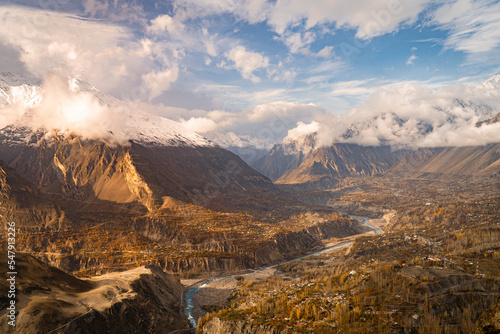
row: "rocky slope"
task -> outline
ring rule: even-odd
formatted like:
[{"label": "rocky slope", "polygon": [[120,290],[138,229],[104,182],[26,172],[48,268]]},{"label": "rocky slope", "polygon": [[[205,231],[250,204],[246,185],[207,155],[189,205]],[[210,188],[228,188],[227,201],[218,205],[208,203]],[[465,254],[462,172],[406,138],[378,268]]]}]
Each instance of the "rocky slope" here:
[{"label": "rocky slope", "polygon": [[[306,252],[323,247],[322,240],[334,237],[339,238],[345,237],[366,232],[367,228],[353,220],[341,219],[334,221],[319,222],[307,228],[291,232],[281,232],[274,235],[250,238],[238,237],[231,237],[226,233],[214,233],[207,235],[192,236],[187,234],[189,226],[176,225],[172,226],[168,221],[146,218],[140,218],[133,224],[131,231],[149,238],[150,245],[154,242],[160,247],[170,247],[178,251],[163,252],[151,246],[148,253],[151,258],[148,262],[169,273],[181,274],[186,277],[191,276],[215,276],[263,266],[283,261],[300,255]],[[34,246],[30,251],[36,253],[38,258],[51,265],[69,272],[89,272],[102,273],[127,264],[123,263],[123,256],[119,256],[118,260],[113,262],[111,254],[102,254],[98,252],[78,251],[77,241],[73,241],[73,251],[64,253],[50,252],[39,252]],[[37,235],[41,243],[51,245],[52,239],[44,239]],[[132,244],[128,248],[130,253],[136,247]]]},{"label": "rocky slope", "polygon": [[425,178],[448,177],[500,177],[500,144],[488,144],[490,145],[478,146],[436,148],[430,148],[420,149],[414,152],[409,153],[388,171],[388,175],[399,176]]},{"label": "rocky slope", "polygon": [[6,227],[6,223],[12,221],[16,222],[16,227],[21,230],[30,229],[43,230],[49,228],[58,229],[64,226],[70,226],[71,222],[65,215],[64,211],[57,205],[48,199],[46,195],[30,182],[23,177],[11,167],[4,162],[0,160],[0,220],[2,224],[1,230]]},{"label": "rocky slope", "polygon": [[495,123],[499,123],[500,121],[500,111],[498,114],[490,119],[485,120],[477,123],[476,126],[479,127],[483,125],[490,125]]},{"label": "rocky slope", "polygon": [[49,76],[41,87],[27,83],[22,85],[18,79],[13,87],[9,76],[0,75],[0,110],[5,117],[0,121],[0,160],[5,161],[31,182],[47,193],[62,195],[66,200],[73,200],[72,207],[85,207],[85,211],[121,211],[125,210],[141,211],[141,207],[151,211],[161,204],[163,196],[169,196],[185,201],[205,205],[220,192],[231,193],[240,193],[256,189],[266,189],[273,186],[270,181],[251,168],[237,156],[184,127],[179,123],[134,109],[122,101],[116,99],[79,80],[59,77],[55,75]]},{"label": "rocky slope", "polygon": [[293,170],[299,167],[302,162],[308,157],[313,150],[315,145],[315,135],[310,135],[295,140],[287,139],[283,143],[274,145],[270,151],[264,156],[259,159],[252,164],[253,167],[264,175],[270,178],[273,182],[279,179],[286,171]]},{"label": "rocky slope", "polygon": [[329,147],[322,147],[315,150],[302,162],[298,168],[286,172],[275,182],[279,184],[294,185],[300,185],[305,188],[314,189],[335,187],[340,179],[347,177],[365,176],[369,176],[382,173],[389,169],[393,164],[397,162],[398,158],[401,153],[392,151],[390,147],[386,146],[372,147],[362,146],[355,144],[343,144],[339,143]]},{"label": "rocky slope", "polygon": [[473,334],[483,334],[500,333],[500,299],[496,299],[498,300],[486,311],[481,315],[476,324]]},{"label": "rocky slope", "polygon": [[[327,221],[323,223],[319,223],[309,228],[296,232],[285,233],[276,235],[269,240],[262,243],[255,251],[244,254],[238,257],[204,258],[194,257],[181,260],[177,259],[160,259],[157,264],[167,272],[182,273],[211,272],[227,273],[234,272],[244,269],[256,268],[294,258],[306,252],[323,247],[322,240],[332,238],[340,238],[363,233],[370,229],[354,221],[344,222],[340,223]],[[222,241],[206,244],[205,250],[218,251],[224,253],[230,254],[237,250],[237,243],[226,242]]]},{"label": "rocky slope", "polygon": [[[9,301],[5,295],[0,298],[1,308],[0,328],[3,333],[70,333],[78,332],[91,333],[169,333],[177,329],[181,333],[189,328],[188,323],[183,314],[180,302],[183,291],[183,287],[178,280],[164,273],[156,267],[142,267],[119,273],[113,273],[86,280],[81,280],[43,263],[26,254],[18,253],[16,257],[17,274],[17,315],[15,331],[7,324],[6,306]],[[7,258],[3,251],[0,257],[0,266],[5,273],[7,270]],[[2,291],[7,291],[7,280],[1,280]]]},{"label": "rocky slope", "polygon": [[[0,159],[4,159],[25,177],[47,192],[60,194],[72,199],[85,202],[94,201],[128,204],[138,203],[150,210],[161,204],[163,196],[170,196],[185,201],[204,201],[222,190],[229,192],[240,192],[262,187],[273,187],[269,180],[252,169],[238,157],[230,152],[214,146],[173,146],[157,145],[153,146],[133,142],[126,146],[111,146],[102,141],[86,139],[76,136],[60,136],[54,132],[49,138],[43,134],[32,133],[28,142],[12,142],[8,145],[0,145]],[[0,142],[8,140],[8,134],[0,132]]]}]

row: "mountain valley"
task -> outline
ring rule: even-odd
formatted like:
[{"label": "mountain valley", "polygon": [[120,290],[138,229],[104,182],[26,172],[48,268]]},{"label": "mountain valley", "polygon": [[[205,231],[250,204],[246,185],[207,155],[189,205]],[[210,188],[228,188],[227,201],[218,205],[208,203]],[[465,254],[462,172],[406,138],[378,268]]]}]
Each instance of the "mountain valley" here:
[{"label": "mountain valley", "polygon": [[[4,79],[1,98],[4,105],[28,108],[17,121],[0,129],[0,218],[6,231],[9,222],[16,222],[16,246],[19,275],[18,327],[29,333],[69,333],[81,327],[89,332],[125,332],[130,323],[138,324],[134,333],[191,332],[184,308],[186,291],[217,277],[233,276],[233,288],[221,288],[227,298],[212,305],[209,300],[197,305],[199,333],[244,332],[252,333],[361,332],[377,327],[379,332],[414,332],[419,326],[440,328],[450,333],[465,333],[494,302],[500,290],[498,246],[500,153],[498,142],[480,146],[409,148],[341,142],[317,147],[317,134],[277,144],[262,158],[246,156],[256,170],[235,154],[170,120],[144,113],[77,80],[67,80],[74,94],[93,98],[100,112],[113,114],[117,109],[125,115],[121,128],[111,124],[97,125],[93,134],[36,124],[38,108],[43,108],[42,88],[28,85],[9,86]],[[370,228],[350,215],[364,216],[375,220],[385,234],[373,236]],[[265,266],[274,274],[249,280],[247,274]],[[303,256],[337,244],[340,249],[298,261]],[[3,250],[9,248],[5,232],[0,241]],[[494,118],[477,127],[497,124]],[[242,150],[249,142],[235,140]],[[0,325],[5,330],[9,324],[3,321]],[[393,299],[402,298],[395,306]]]}]

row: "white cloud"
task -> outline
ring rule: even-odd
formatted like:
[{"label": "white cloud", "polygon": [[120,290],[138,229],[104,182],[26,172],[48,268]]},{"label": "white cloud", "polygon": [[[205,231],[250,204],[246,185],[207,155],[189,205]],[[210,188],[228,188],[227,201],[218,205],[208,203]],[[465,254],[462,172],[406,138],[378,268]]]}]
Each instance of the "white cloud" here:
[{"label": "white cloud", "polygon": [[340,72],[346,69],[347,65],[344,61],[336,59],[332,59],[334,60],[327,60],[323,61],[318,65],[314,67],[311,68],[310,71],[312,74],[323,73],[331,77]]},{"label": "white cloud", "polygon": [[277,66],[275,65],[270,65],[267,69],[267,76],[274,81],[279,82],[293,82],[297,74],[295,69],[291,68],[288,68],[280,61]]},{"label": "white cloud", "polygon": [[183,23],[166,14],[160,15],[153,19],[147,29],[150,32],[158,34],[167,31],[171,34],[175,35],[179,35],[184,31],[185,27]]},{"label": "white cloud", "polygon": [[255,83],[261,81],[258,77],[253,74],[257,70],[265,68],[269,66],[269,59],[256,52],[247,51],[245,47],[241,46],[236,46],[225,54],[226,58],[234,63],[235,68],[240,72],[243,78],[248,79]]},{"label": "white cloud", "polygon": [[498,1],[484,0],[478,0],[474,1],[468,0],[458,0],[451,3],[447,3],[442,6],[433,13],[431,23],[438,25],[444,30],[449,31],[448,36],[445,41],[445,46],[457,50],[464,51],[468,53],[478,53],[492,50],[500,45],[500,4]]},{"label": "white cloud", "polygon": [[369,79],[367,80],[362,80],[342,81],[331,84],[331,90],[329,95],[334,96],[348,96],[350,95],[355,96],[359,96],[363,95],[368,96],[377,89],[369,84],[374,80]]},{"label": "white cloud", "polygon": [[[9,94],[21,96],[18,101],[14,100],[12,104],[0,105],[0,113],[3,117],[0,121],[0,128],[9,124],[18,124],[36,129],[43,128],[50,130],[57,130],[79,134],[87,138],[108,140],[112,143],[127,143],[126,139],[119,130],[123,129],[126,119],[121,105],[117,104],[112,107],[101,103],[90,87],[81,88],[79,82],[52,72],[45,75],[42,87],[20,86],[10,88]],[[26,100],[26,93],[31,93],[30,99]]]},{"label": "white cloud", "polygon": [[[143,8],[134,1],[122,0],[83,0],[84,13],[94,18],[101,18],[105,17],[107,20],[116,21],[114,22],[127,21],[142,24],[146,23],[145,14]],[[69,0],[59,0],[58,3],[62,5]],[[50,8],[52,6],[48,4],[46,6]],[[54,6],[58,9],[57,5]]]},{"label": "white cloud", "polygon": [[264,20],[266,16],[266,12],[270,6],[267,0],[250,0],[244,2],[244,8],[243,12],[239,14],[242,17],[244,17],[252,24],[260,22]]},{"label": "white cloud", "polygon": [[319,51],[315,54],[317,57],[328,58],[333,55],[332,54],[333,46],[325,46],[324,48]]},{"label": "white cloud", "polygon": [[[333,34],[332,24],[336,29],[347,28],[356,30],[356,37],[366,39],[397,31],[401,26],[413,24],[425,7],[432,0],[396,0],[380,1],[364,0],[360,1],[340,0],[313,0],[309,1],[297,0],[282,0],[276,1],[254,0],[247,1],[235,0],[210,0],[206,1],[188,0],[175,0],[175,9],[186,18],[195,19],[212,15],[231,14],[252,24],[265,21],[279,36],[279,40],[289,47],[291,53],[297,53],[310,54],[309,47],[317,37],[312,29],[316,27],[321,28],[322,33]],[[319,56],[328,57],[327,48]]]},{"label": "white cloud", "polygon": [[188,120],[185,120],[181,121],[181,124],[192,131],[202,134],[216,130],[220,128],[218,124],[213,120],[205,117],[193,117]]},{"label": "white cloud", "polygon": [[367,0],[362,1],[336,0],[315,0],[306,2],[301,0],[285,0],[281,1],[277,1],[270,12],[268,18],[268,23],[273,26],[276,32],[283,35],[290,27],[305,20],[305,29],[309,29],[318,25],[335,23],[337,27],[346,27],[358,29],[356,35],[359,38],[370,38],[395,31],[399,28],[401,24],[411,24],[417,19],[418,15],[429,1],[427,0],[416,0],[373,1]]},{"label": "white cloud", "polygon": [[85,0],[83,3],[84,9],[86,14],[88,14],[94,17],[101,14],[106,13],[109,9],[109,2],[105,1],[93,0]]},{"label": "white cloud", "polygon": [[276,98],[280,96],[286,92],[285,89],[270,89],[272,90],[259,91],[254,93],[252,98],[253,100],[261,102],[269,100],[276,100]]},{"label": "white cloud", "polygon": [[281,38],[285,43],[289,49],[291,53],[301,53],[306,55],[311,53],[309,49],[311,44],[316,40],[316,35],[311,32],[299,33],[287,33]]},{"label": "white cloud", "polygon": [[278,101],[260,104],[243,112],[232,112],[221,110],[214,110],[207,112],[200,111],[195,115],[184,117],[182,114],[190,115],[189,111],[174,111],[179,117],[179,121],[188,128],[199,133],[204,133],[218,131],[233,131],[239,134],[248,135],[255,138],[259,138],[267,143],[275,143],[281,141],[287,134],[289,129],[294,127],[300,122],[311,122],[314,117],[324,113],[324,109],[317,105],[313,104],[304,104],[292,102]]},{"label": "white cloud", "polygon": [[248,121],[256,123],[259,122],[264,122],[270,119],[277,118],[281,119],[289,123],[295,123],[299,120],[305,120],[310,118],[315,114],[324,112],[324,109],[313,103],[305,104],[283,101],[274,102],[258,105],[248,113]]},{"label": "white cloud", "polygon": [[229,13],[234,15],[240,19],[248,21],[251,25],[265,20],[270,9],[271,5],[265,0],[249,0],[245,1],[237,0],[206,0],[202,1],[196,0],[176,0],[174,7],[186,18],[190,18],[194,19],[216,14]]},{"label": "white cloud", "polygon": [[204,116],[196,117],[192,117],[186,120],[186,119],[181,118],[180,121],[185,127],[195,132],[202,134],[209,132],[220,130],[231,126],[238,122],[244,122],[244,118],[240,115],[233,113],[221,110],[213,110],[208,112],[203,112]]},{"label": "white cloud", "polygon": [[320,145],[330,145],[335,142],[350,142],[366,145],[390,144],[394,146],[421,147],[480,145],[500,141],[500,123],[476,127],[478,121],[490,118],[500,112],[500,89],[498,76],[494,83],[479,85],[460,85],[450,86],[434,90],[423,86],[408,83],[389,85],[381,88],[371,96],[366,103],[355,108],[344,116],[321,116],[315,119],[320,125],[318,133],[318,140]]},{"label": "white cloud", "polygon": [[11,6],[2,6],[0,10],[0,24],[10,28],[0,30],[0,42],[10,45],[19,51],[20,59],[29,71],[40,78],[48,71],[57,71],[68,76],[79,78],[106,92],[125,99],[130,98],[136,99],[150,97],[157,94],[168,87],[167,83],[171,83],[177,79],[177,70],[173,69],[172,63],[175,59],[175,50],[169,50],[165,45],[146,38],[138,40],[129,29],[117,24],[105,24],[100,21],[87,19],[62,13]]},{"label": "white cloud", "polygon": [[141,77],[149,89],[150,90],[149,99],[150,101],[159,96],[163,92],[169,89],[173,82],[177,80],[179,71],[177,67],[172,67],[159,72],[154,71],[144,75]]},{"label": "white cloud", "polygon": [[[205,25],[200,26],[191,22],[186,22],[189,17],[183,12],[178,10],[171,16],[167,14],[161,14],[152,19],[146,27],[146,32],[153,41],[158,45],[162,47],[158,53],[165,53],[164,50],[170,50],[175,51],[177,59],[183,58],[186,53],[196,53],[194,52],[204,53],[209,57],[216,57],[218,54],[219,45],[221,42],[218,35],[210,33]],[[206,63],[210,64],[212,59],[206,58]]]},{"label": "white cloud", "polygon": [[415,55],[413,54],[407,59],[406,64],[407,65],[412,65],[414,62],[418,57]]},{"label": "white cloud", "polygon": [[303,122],[298,122],[296,127],[290,130],[289,130],[287,135],[284,139],[284,142],[296,140],[315,133],[319,130],[319,123],[315,121],[313,121],[308,124],[307,124]]}]

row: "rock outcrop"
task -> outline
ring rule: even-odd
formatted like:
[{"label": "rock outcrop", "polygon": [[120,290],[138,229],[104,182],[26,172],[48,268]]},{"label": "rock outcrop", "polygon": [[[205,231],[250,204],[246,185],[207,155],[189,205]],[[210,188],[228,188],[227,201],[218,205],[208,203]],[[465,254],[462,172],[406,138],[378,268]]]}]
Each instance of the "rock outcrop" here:
[{"label": "rock outcrop", "polygon": [[490,144],[482,146],[448,147],[444,148],[425,148],[409,153],[404,157],[388,171],[388,175],[415,178],[470,177],[500,177],[500,144]]},{"label": "rock outcrop", "polygon": [[[233,153],[215,146],[206,146],[178,145],[174,146],[143,144],[132,142],[127,146],[112,146],[102,141],[85,139],[78,136],[64,135],[53,133],[49,136],[45,133],[32,133],[28,142],[14,141],[9,137],[14,129],[0,131],[0,157],[17,170],[21,175],[47,193],[58,194],[75,201],[76,205],[86,206],[88,210],[95,210],[106,211],[114,211],[110,206],[129,207],[135,203],[151,211],[163,203],[163,197],[168,196],[187,202],[194,202],[203,205],[217,193],[239,193],[250,190],[272,188],[272,182],[254,170]],[[91,201],[94,207],[88,208]]]},{"label": "rock outcrop", "polygon": [[481,315],[476,324],[473,334],[487,334],[500,333],[500,297],[490,308]]},{"label": "rock outcrop", "polygon": [[341,179],[348,177],[357,177],[370,176],[383,173],[399,160],[401,152],[397,151],[392,151],[389,146],[370,147],[353,144],[343,144],[339,143],[329,147],[321,147],[315,150],[300,164],[298,168],[284,172],[276,182],[277,184],[287,185],[302,189],[324,189],[336,187]]},{"label": "rock outcrop", "polygon": [[[26,254],[18,253],[16,257],[16,268],[18,273],[16,279],[17,318],[14,330],[8,323],[7,306],[10,301],[6,295],[0,296],[0,331],[5,333],[169,333],[175,330],[188,332],[189,325],[182,311],[181,302],[183,287],[177,279],[163,272],[158,267],[139,267],[128,271],[112,273],[90,279],[82,280],[47,265]],[[3,272],[8,272],[6,253],[0,255],[0,267]],[[3,279],[0,283],[2,291],[8,291],[7,281]]]},{"label": "rock outcrop", "polygon": [[[245,269],[257,268],[291,259],[310,251],[320,249],[323,245],[322,240],[334,237],[341,238],[370,231],[367,227],[353,220],[346,220],[341,222],[331,221],[320,223],[299,231],[277,234],[267,241],[257,240],[259,246],[253,251],[241,251],[237,240],[228,241],[223,239],[224,235],[220,235],[221,240],[213,240],[207,243],[192,245],[185,244],[186,240],[179,239],[175,241],[184,245],[186,251],[193,251],[192,255],[183,257],[172,255],[156,258],[153,263],[164,271],[170,273],[200,276],[214,276],[230,273],[235,273]],[[69,272],[79,272],[91,269],[103,273],[108,271],[105,264],[100,262],[102,258],[89,257],[86,253],[65,254],[51,253],[37,254],[38,258],[51,265]],[[218,256],[214,256],[211,252],[217,252]],[[206,256],[200,255],[206,252]]]},{"label": "rock outcrop", "polygon": [[71,225],[71,221],[65,217],[65,213],[59,206],[47,198],[47,195],[33,184],[27,180],[15,170],[4,162],[0,160],[0,221],[2,224],[1,231],[5,228],[7,222],[15,222],[18,230],[28,229],[32,230],[57,229]]}]

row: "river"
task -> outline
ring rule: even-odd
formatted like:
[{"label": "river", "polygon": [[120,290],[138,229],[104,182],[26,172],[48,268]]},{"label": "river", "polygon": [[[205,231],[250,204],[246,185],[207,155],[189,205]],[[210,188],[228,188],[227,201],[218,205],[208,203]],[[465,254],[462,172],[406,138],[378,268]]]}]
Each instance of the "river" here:
[{"label": "river", "polygon": [[[244,274],[238,274],[215,278],[204,283],[198,286],[192,288],[186,291],[184,295],[185,306],[184,310],[186,314],[191,325],[195,329],[197,328],[198,320],[193,316],[194,300],[195,297],[198,292],[209,284],[213,282],[229,278],[236,276],[244,276],[253,273],[265,270],[284,264],[297,261],[303,259],[307,258],[311,256],[317,255],[337,249],[349,246],[354,242],[350,241],[348,242],[340,243],[310,254],[305,255],[273,265],[258,269],[250,273]],[[364,224],[370,228],[378,234],[382,234],[382,231],[378,228],[369,224],[370,218],[359,216],[350,215],[350,217],[357,220],[362,220]]]}]

